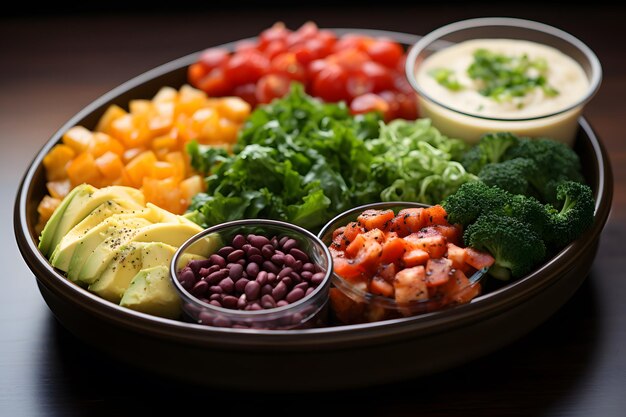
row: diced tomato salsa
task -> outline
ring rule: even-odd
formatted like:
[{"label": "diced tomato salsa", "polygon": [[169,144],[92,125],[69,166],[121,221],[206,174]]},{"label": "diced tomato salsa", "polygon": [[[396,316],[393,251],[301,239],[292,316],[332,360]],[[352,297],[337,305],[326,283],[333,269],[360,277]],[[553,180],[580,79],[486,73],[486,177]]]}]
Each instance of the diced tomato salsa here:
[{"label": "diced tomato salsa", "polygon": [[336,318],[343,323],[371,322],[389,318],[412,315],[453,305],[467,303],[481,292],[480,282],[472,284],[469,279],[475,272],[493,264],[494,259],[490,254],[471,248],[462,248],[462,229],[460,225],[448,223],[446,211],[440,204],[425,208],[406,208],[395,213],[391,210],[379,210],[369,209],[362,212],[356,220],[334,230],[330,247],[334,262],[334,272],[353,288],[385,299],[374,298],[369,302],[353,300],[338,288],[334,288],[330,295],[331,305]]}]

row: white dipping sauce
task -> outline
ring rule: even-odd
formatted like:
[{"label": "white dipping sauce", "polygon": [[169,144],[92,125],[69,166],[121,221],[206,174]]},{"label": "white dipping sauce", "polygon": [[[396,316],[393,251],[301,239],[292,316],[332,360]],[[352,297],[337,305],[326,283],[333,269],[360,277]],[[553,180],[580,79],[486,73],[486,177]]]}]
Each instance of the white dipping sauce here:
[{"label": "white dipping sauce", "polygon": [[[536,136],[550,136],[568,143],[572,142],[575,135],[580,107],[553,117],[528,121],[489,121],[488,118],[499,119],[524,119],[541,117],[559,112],[581,101],[589,91],[590,83],[583,69],[575,60],[552,47],[528,41],[507,39],[477,39],[459,43],[434,53],[417,66],[416,80],[423,92],[434,101],[457,111],[480,117],[476,118],[455,113],[424,99],[420,100],[422,115],[433,119],[433,124],[448,135],[463,138],[471,142],[476,142],[481,135],[489,131],[512,131],[521,135]],[[532,61],[539,59],[547,63],[547,68],[543,74],[546,79],[546,84],[558,91],[557,95],[546,95],[541,87],[532,88],[524,96],[499,101],[479,93],[482,83],[469,77],[467,70],[474,61],[474,52],[479,49],[485,49],[490,52],[511,57],[519,57],[525,54]],[[461,86],[460,90],[454,91],[442,85],[431,75],[431,71],[442,68],[450,71]]]}]

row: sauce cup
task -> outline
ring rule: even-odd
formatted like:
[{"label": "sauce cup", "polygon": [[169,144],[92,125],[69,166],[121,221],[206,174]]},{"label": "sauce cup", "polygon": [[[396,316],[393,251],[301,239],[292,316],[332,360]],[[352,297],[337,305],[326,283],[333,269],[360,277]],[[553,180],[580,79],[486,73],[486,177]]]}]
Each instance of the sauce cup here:
[{"label": "sauce cup", "polygon": [[[601,84],[602,70],[599,60],[590,48],[570,34],[554,27],[533,21],[511,18],[478,18],[456,22],[442,27],[426,35],[410,47],[405,67],[408,81],[417,93],[420,115],[431,119],[435,127],[448,136],[464,139],[470,143],[476,143],[485,132],[508,131],[522,136],[539,137],[550,137],[572,146],[578,130],[578,120],[586,103],[590,101]],[[538,114],[515,116],[515,112],[487,116],[479,112],[479,108],[470,109],[462,106],[446,97],[444,98],[420,81],[419,73],[421,64],[434,54],[462,42],[482,39],[499,39],[527,41],[556,49],[580,65],[588,81],[586,91],[569,102]]]}]

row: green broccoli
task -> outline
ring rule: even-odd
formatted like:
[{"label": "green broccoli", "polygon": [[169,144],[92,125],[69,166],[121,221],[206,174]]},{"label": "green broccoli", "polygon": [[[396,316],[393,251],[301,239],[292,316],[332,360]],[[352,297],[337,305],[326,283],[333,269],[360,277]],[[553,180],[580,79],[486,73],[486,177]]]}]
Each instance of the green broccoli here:
[{"label": "green broccoli", "polygon": [[507,132],[498,132],[496,133],[487,133],[481,137],[477,145],[471,148],[463,157],[461,161],[466,170],[471,173],[477,175],[485,165],[492,163],[499,163],[509,148],[517,145],[519,138],[514,134]]},{"label": "green broccoli", "polygon": [[540,201],[533,197],[521,195],[513,195],[508,202],[501,207],[496,213],[514,218],[526,224],[538,236],[545,240],[545,235],[550,230],[551,220],[551,214],[546,205],[542,204]]},{"label": "green broccoli", "polygon": [[525,223],[509,216],[492,213],[482,215],[473,223],[468,226],[464,233],[464,241],[466,245],[488,252],[494,257],[495,263],[489,268],[489,274],[497,279],[506,280],[520,277],[529,272],[540,262],[545,258],[546,248],[542,239]]},{"label": "green broccoli", "polygon": [[537,169],[535,173],[528,178],[543,203],[558,204],[557,193],[556,189],[559,183],[566,181],[584,182],[581,169],[581,163],[579,157],[573,149],[565,144],[548,138],[520,138],[517,144],[507,149],[503,159],[508,160],[516,158],[526,158],[535,162]]},{"label": "green broccoli", "polygon": [[448,221],[453,224],[460,224],[464,227],[473,222],[482,214],[499,210],[505,205],[511,201],[511,194],[497,187],[491,187],[480,181],[472,181],[463,184],[458,188],[456,192],[445,198],[441,203],[448,215]]},{"label": "green broccoli", "polygon": [[592,190],[589,186],[573,181],[566,181],[561,183],[557,186],[556,193],[557,200],[562,203],[560,210],[550,205],[545,205],[550,214],[549,226],[544,240],[558,248],[562,248],[576,239],[593,223],[594,217],[595,203]]},{"label": "green broccoli", "polygon": [[513,194],[536,195],[535,190],[532,184],[532,178],[539,174],[537,165],[533,160],[526,158],[515,158],[497,163],[490,163],[484,166],[480,171],[478,176],[481,181],[490,186],[496,186]]}]

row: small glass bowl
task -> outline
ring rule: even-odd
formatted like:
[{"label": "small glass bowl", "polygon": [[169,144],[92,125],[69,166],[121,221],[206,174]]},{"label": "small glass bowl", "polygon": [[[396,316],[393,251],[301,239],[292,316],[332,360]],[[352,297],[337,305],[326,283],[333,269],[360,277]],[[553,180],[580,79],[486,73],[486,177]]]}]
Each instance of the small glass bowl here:
[{"label": "small glass bowl", "polygon": [[[330,297],[331,309],[335,314],[334,320],[342,324],[353,324],[379,321],[417,315],[441,310],[461,304],[454,301],[440,299],[429,299],[400,304],[392,298],[370,293],[365,291],[333,272],[332,277],[332,287],[330,291]],[[406,208],[427,208],[431,206],[422,203],[398,201],[399,202],[378,202],[355,207],[340,214],[328,222],[321,230],[318,235],[324,244],[330,247],[334,230],[356,220],[361,213],[368,209],[383,210],[393,210],[395,214]],[[482,288],[483,281],[486,276],[486,270],[479,270],[469,277],[469,284],[465,287],[461,288],[457,294],[475,288],[479,295]],[[347,314],[337,314],[338,310],[350,312]],[[455,299],[453,293],[450,298]]]},{"label": "small glass bowl", "polygon": [[[217,327],[226,327],[246,329],[269,329],[276,330],[317,327],[324,325],[327,315],[327,304],[332,268],[332,258],[328,249],[314,234],[298,226],[284,222],[266,219],[245,219],[220,224],[209,228],[199,233],[180,246],[171,261],[170,270],[173,283],[182,300],[182,308],[188,319],[197,323]],[[284,306],[254,310],[232,309],[211,304],[196,297],[181,283],[179,274],[191,259],[205,259],[218,252],[222,247],[230,245],[236,235],[246,236],[252,234],[268,238],[288,236],[297,242],[297,248],[308,255],[310,263],[314,264],[315,272],[323,272],[324,278],[311,292],[300,299]],[[256,279],[248,276],[252,282]]]},{"label": "small glass bowl", "polygon": [[[595,95],[601,83],[602,69],[599,60],[592,50],[582,42],[570,34],[554,27],[534,21],[512,18],[494,18],[471,19],[457,22],[441,27],[423,37],[411,47],[408,53],[405,68],[407,79],[418,95],[418,103],[421,117],[431,118],[433,125],[446,135],[462,139],[475,144],[483,134],[488,132],[503,131],[513,132],[519,135],[534,137],[540,136],[552,138],[572,145],[578,131],[578,119],[582,112],[584,105]],[[588,79],[588,90],[579,100],[555,109],[547,113],[525,117],[492,117],[460,110],[450,103],[439,100],[428,93],[418,81],[418,74],[422,62],[436,52],[458,43],[478,39],[508,39],[529,41],[555,48],[571,58],[581,66]]]}]

